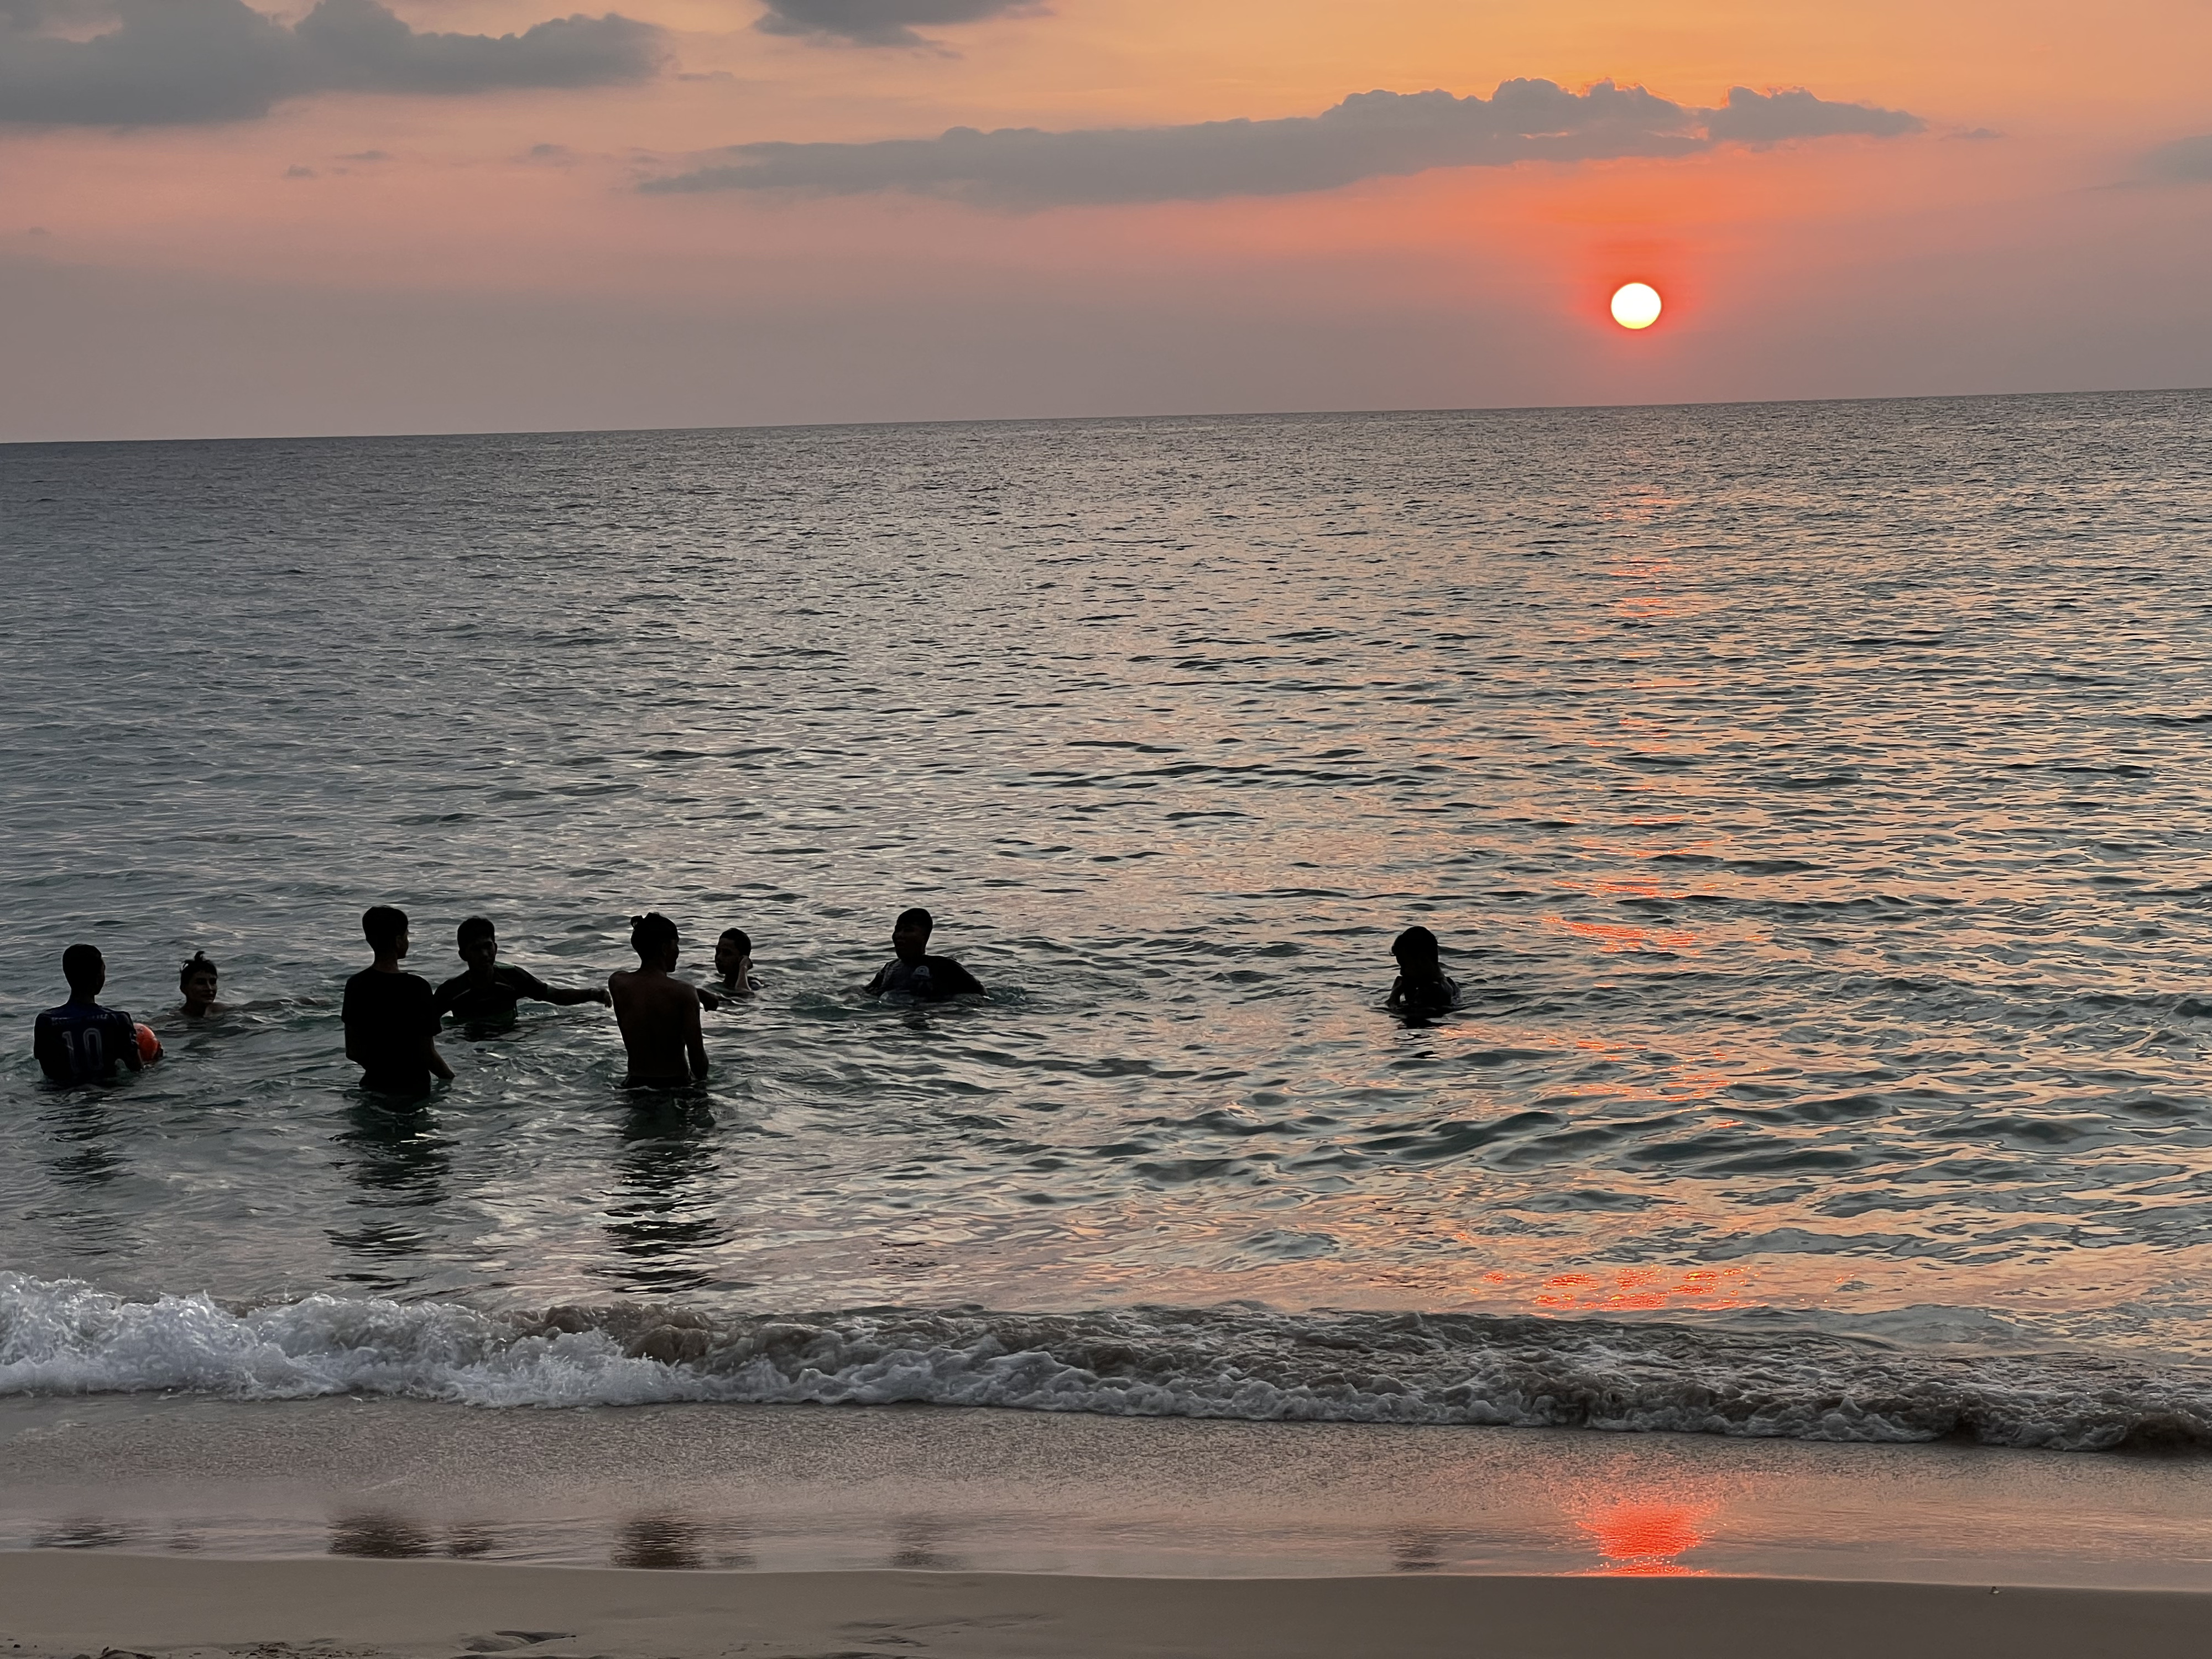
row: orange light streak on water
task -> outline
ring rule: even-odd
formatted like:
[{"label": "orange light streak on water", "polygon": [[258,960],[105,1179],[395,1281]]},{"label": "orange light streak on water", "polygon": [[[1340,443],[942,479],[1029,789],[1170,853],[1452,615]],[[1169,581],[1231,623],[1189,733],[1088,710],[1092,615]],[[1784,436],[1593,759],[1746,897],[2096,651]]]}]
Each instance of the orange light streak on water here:
[{"label": "orange light streak on water", "polygon": [[1578,1528],[1593,1540],[1606,1560],[1595,1572],[1599,1576],[1705,1576],[1704,1570],[1683,1565],[1678,1558],[1707,1541],[1712,1505],[1628,1498],[1577,1517]]},{"label": "orange light streak on water", "polygon": [[1532,1298],[1535,1306],[1551,1312],[1610,1312],[1654,1311],[1685,1306],[1712,1310],[1743,1306],[1752,1300],[1747,1268],[1717,1269],[1625,1268],[1607,1275],[1582,1272],[1564,1273],[1547,1278]]}]

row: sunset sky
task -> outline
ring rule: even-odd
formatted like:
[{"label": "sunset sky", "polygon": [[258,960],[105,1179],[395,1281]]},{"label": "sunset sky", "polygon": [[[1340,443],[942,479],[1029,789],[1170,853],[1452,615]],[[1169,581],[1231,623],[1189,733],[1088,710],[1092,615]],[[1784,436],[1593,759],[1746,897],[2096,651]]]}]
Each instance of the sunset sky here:
[{"label": "sunset sky", "polygon": [[[2212,8],[2200,0],[1861,0],[1847,6],[1767,0],[628,0],[613,17],[520,0],[336,0],[258,13],[240,0],[0,0],[0,440],[658,426],[1259,410],[1492,406],[2204,385],[2212,381]],[[1607,295],[1631,278],[1658,287],[1668,311],[1642,334],[1608,321]]]}]

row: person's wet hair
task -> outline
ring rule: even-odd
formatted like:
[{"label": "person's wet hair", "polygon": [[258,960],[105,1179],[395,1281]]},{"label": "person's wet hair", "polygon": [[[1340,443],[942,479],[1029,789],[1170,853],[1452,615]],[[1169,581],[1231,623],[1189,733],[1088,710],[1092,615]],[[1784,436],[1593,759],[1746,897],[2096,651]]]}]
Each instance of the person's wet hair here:
[{"label": "person's wet hair", "polygon": [[362,923],[364,936],[374,950],[381,954],[396,944],[399,937],[409,931],[409,922],[405,913],[395,907],[379,905],[371,908],[363,914]]},{"label": "person's wet hair", "polygon": [[1436,966],[1439,960],[1439,944],[1432,932],[1425,927],[1416,925],[1403,931],[1394,942],[1390,951],[1401,964],[1411,966]]},{"label": "person's wet hair", "polygon": [[64,952],[62,963],[64,978],[74,992],[95,993],[104,985],[105,973],[104,957],[97,948],[86,943],[69,946]]},{"label": "person's wet hair", "polygon": [[631,947],[643,958],[658,955],[664,950],[678,943],[678,931],[672,921],[657,911],[631,918]]},{"label": "person's wet hair", "polygon": [[927,934],[933,931],[933,920],[928,909],[917,907],[908,908],[899,915],[895,924],[895,932],[916,931]]},{"label": "person's wet hair", "polygon": [[751,943],[749,934],[743,929],[732,927],[725,930],[720,936],[718,944],[722,945],[734,944],[741,954],[750,955]]},{"label": "person's wet hair", "polygon": [[464,950],[477,939],[495,937],[495,929],[491,921],[481,916],[471,916],[461,921],[457,930],[457,945]]},{"label": "person's wet hair", "polygon": [[184,963],[179,970],[179,983],[180,991],[186,988],[193,979],[202,974],[219,979],[219,970],[216,964],[200,951],[196,951],[191,958]]}]

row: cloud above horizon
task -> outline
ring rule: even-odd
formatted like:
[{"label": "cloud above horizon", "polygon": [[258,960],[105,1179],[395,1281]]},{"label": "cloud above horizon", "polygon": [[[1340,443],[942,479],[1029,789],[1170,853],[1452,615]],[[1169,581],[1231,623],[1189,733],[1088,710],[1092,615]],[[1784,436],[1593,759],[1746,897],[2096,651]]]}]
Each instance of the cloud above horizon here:
[{"label": "cloud above horizon", "polygon": [[1575,94],[1544,79],[1505,81],[1489,99],[1435,90],[1410,94],[1378,90],[1352,95],[1317,116],[1064,131],[954,128],[934,138],[856,143],[755,143],[728,147],[691,171],[644,181],[641,190],[659,193],[737,191],[830,195],[902,192],[1012,209],[1194,201],[1324,191],[1371,178],[1410,175],[1436,168],[1694,155],[1726,144],[1753,146],[1850,135],[1889,137],[1922,131],[1925,123],[1905,112],[1822,100],[1802,89],[1764,94],[1736,87],[1721,110],[1693,108],[1606,80]]},{"label": "cloud above horizon", "polygon": [[455,95],[515,88],[576,88],[638,82],[657,74],[665,53],[665,33],[659,27],[615,15],[555,18],[517,33],[493,36],[416,31],[376,0],[321,0],[297,22],[289,26],[239,0],[0,0],[0,124],[150,127],[259,118],[283,102],[320,93],[354,92]]},{"label": "cloud above horizon", "polygon": [[763,0],[768,9],[754,26],[760,33],[805,38],[818,43],[884,47],[935,47],[937,44],[916,32],[915,26],[940,26],[975,21],[994,17],[1039,15],[1044,9],[1034,0]]},{"label": "cloud above horizon", "polygon": [[2212,181],[2212,134],[2186,137],[2156,147],[2143,158],[2144,171],[2149,177],[2163,180],[2192,182]]}]

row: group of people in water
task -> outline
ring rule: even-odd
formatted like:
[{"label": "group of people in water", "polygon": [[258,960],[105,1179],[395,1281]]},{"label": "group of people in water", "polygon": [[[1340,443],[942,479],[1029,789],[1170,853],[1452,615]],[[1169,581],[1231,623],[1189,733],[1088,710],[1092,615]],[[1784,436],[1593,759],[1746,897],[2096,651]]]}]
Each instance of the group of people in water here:
[{"label": "group of people in water", "polygon": [[[714,983],[702,988],[675,976],[681,941],[676,923],[657,911],[632,918],[630,939],[639,966],[611,974],[605,988],[564,988],[550,986],[526,969],[499,962],[496,928],[482,915],[461,922],[455,942],[466,970],[435,988],[401,966],[410,950],[409,919],[398,908],[379,904],[365,912],[361,926],[374,960],[346,982],[343,1007],[346,1057],[362,1068],[363,1090],[383,1096],[418,1098],[454,1074],[435,1044],[447,1018],[476,1028],[509,1019],[524,1000],[560,1006],[597,1003],[611,1006],[626,1048],[630,1087],[665,1089],[690,1086],[709,1073],[700,1015],[757,993],[749,935],[732,927],[716,941]],[[95,946],[78,943],[64,951],[62,966],[71,997],[36,1017],[35,1054],[47,1079],[63,1086],[107,1081],[159,1060],[162,1050],[155,1031],[98,1001],[106,982],[106,962]],[[959,962],[927,952],[934,920],[925,908],[902,911],[891,933],[894,956],[863,988],[866,995],[928,1003],[989,994]],[[1442,970],[1438,942],[1430,929],[1416,926],[1401,932],[1391,947],[1399,969],[1385,1006],[1414,1020],[1447,1012],[1458,1000],[1458,988]],[[198,951],[180,969],[179,1018],[190,1022],[223,1013],[218,966]]]}]

